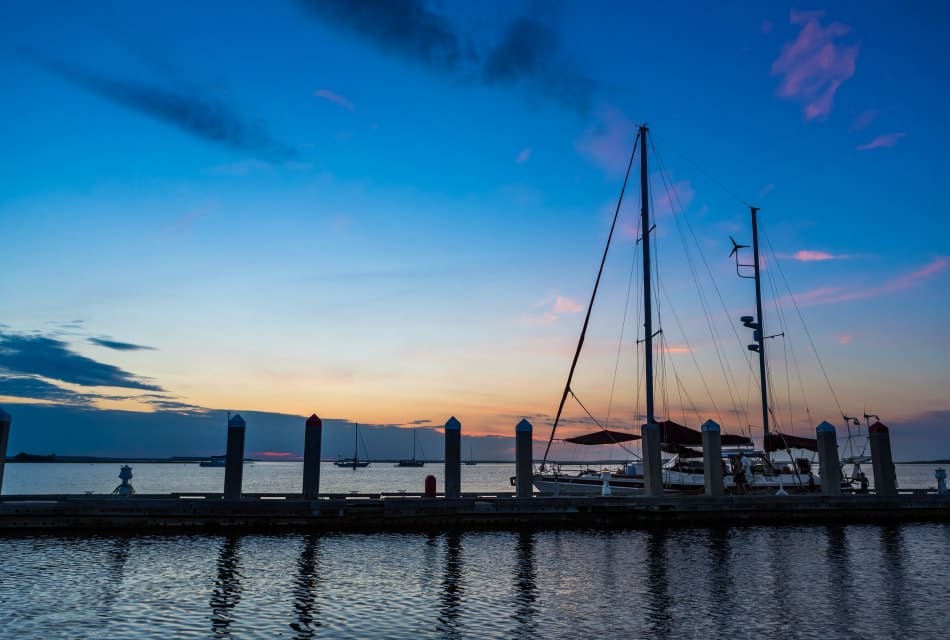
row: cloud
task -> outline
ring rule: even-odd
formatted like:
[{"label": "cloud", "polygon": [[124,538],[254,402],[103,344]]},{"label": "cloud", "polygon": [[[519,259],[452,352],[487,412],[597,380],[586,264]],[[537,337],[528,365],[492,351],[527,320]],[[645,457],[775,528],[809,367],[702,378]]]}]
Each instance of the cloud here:
[{"label": "cloud", "polygon": [[322,89],[314,91],[313,95],[330,102],[350,111],[355,111],[355,107],[353,103],[344,96],[326,89]]},{"label": "cloud", "polygon": [[853,337],[849,334],[842,334],[838,336],[838,343],[842,345],[847,345],[852,341]]},{"label": "cloud", "polygon": [[902,132],[896,132],[894,133],[883,134],[877,136],[867,143],[857,146],[855,150],[862,151],[866,151],[881,148],[887,148],[895,146],[900,139],[906,134]]},{"label": "cloud", "polygon": [[661,178],[659,182],[662,192],[659,196],[655,198],[654,205],[656,215],[666,215],[678,212],[681,213],[690,205],[696,193],[688,180],[684,180],[673,182],[666,178]]},{"label": "cloud", "polygon": [[579,313],[583,308],[581,304],[569,298],[558,295],[556,298],[551,311],[556,314]]},{"label": "cloud", "polygon": [[576,142],[575,147],[580,154],[610,175],[623,175],[628,164],[632,145],[636,135],[636,124],[628,118],[618,109],[609,105],[603,105],[594,112],[595,124],[583,133],[582,137]]},{"label": "cloud", "polygon": [[825,117],[830,113],[835,95],[842,83],[854,75],[859,44],[846,46],[837,41],[851,32],[851,27],[841,23],[832,23],[825,27],[821,25],[822,12],[799,12],[792,10],[790,14],[790,23],[802,26],[794,42],[786,43],[780,55],[772,65],[772,75],[783,77],[776,93],[781,97],[801,101],[806,121]]},{"label": "cloud", "polygon": [[874,120],[877,114],[876,110],[867,110],[855,117],[849,129],[851,132],[863,130],[868,127]]},{"label": "cloud", "polygon": [[779,254],[778,257],[788,259],[793,259],[802,262],[810,262],[849,259],[854,256],[846,254],[833,254],[825,251],[807,250],[800,250],[792,254]]},{"label": "cloud", "polygon": [[524,314],[520,317],[520,321],[527,326],[550,325],[554,323],[563,315],[578,313],[582,311],[584,307],[576,301],[570,298],[556,294],[552,300],[549,298],[535,305],[536,308],[540,307],[543,309],[541,312],[532,314]]},{"label": "cloud", "polygon": [[413,425],[422,425],[429,424],[433,423],[433,420],[429,419],[416,419],[418,420],[413,420],[408,423],[408,424]]},{"label": "cloud", "polygon": [[89,343],[115,350],[124,351],[149,350],[156,350],[152,347],[111,340],[104,338],[97,338],[93,337],[88,339]]},{"label": "cloud", "polygon": [[73,352],[65,342],[40,335],[33,335],[14,333],[1,333],[0,338],[0,371],[29,376],[37,376],[83,386],[103,386],[156,391],[162,391],[161,387],[145,382],[132,374],[112,365],[100,362]]},{"label": "cloud", "polygon": [[[944,271],[950,264],[950,257],[938,257],[923,267],[887,280],[881,285],[864,289],[847,291],[840,287],[824,287],[794,295],[794,299],[800,306],[836,303],[870,298],[906,290],[917,286],[931,277]],[[787,298],[782,300],[778,303],[788,302]]]},{"label": "cloud", "polygon": [[532,151],[531,147],[526,147],[519,152],[516,157],[516,162],[519,164],[524,164],[530,159]]},{"label": "cloud", "polygon": [[32,376],[0,376],[0,396],[29,399],[53,402],[67,402],[73,404],[88,405],[93,396],[78,393]]},{"label": "cloud", "polygon": [[24,58],[75,86],[129,110],[176,127],[198,138],[276,160],[291,160],[297,155],[295,150],[271,138],[260,124],[248,120],[232,106],[207,96],[191,95],[171,89],[146,85],[138,81],[114,78],[83,69],[68,63],[30,52],[21,52]]},{"label": "cloud", "polygon": [[582,112],[588,112],[596,85],[595,81],[577,69],[566,53],[558,32],[530,15],[521,15],[507,24],[497,41],[486,46],[476,47],[472,35],[461,31],[444,16],[430,8],[429,3],[419,0],[299,0],[309,14],[320,20],[345,29],[383,50],[420,64],[429,70],[447,75],[459,82],[467,83],[476,82],[490,86],[522,84],[566,107]]}]

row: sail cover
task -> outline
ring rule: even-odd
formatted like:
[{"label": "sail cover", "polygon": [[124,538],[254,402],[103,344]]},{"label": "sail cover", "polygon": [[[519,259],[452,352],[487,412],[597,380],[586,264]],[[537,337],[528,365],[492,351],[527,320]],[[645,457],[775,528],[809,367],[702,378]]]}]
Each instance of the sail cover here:
[{"label": "sail cover", "polygon": [[769,452],[779,451],[792,448],[808,450],[817,452],[817,439],[795,436],[775,432],[769,434],[764,443],[765,450]]},{"label": "sail cover", "polygon": [[640,439],[640,436],[629,433],[603,429],[596,432],[575,437],[563,439],[566,442],[584,445],[596,445],[615,444]]},{"label": "sail cover", "polygon": [[[676,446],[702,446],[702,436],[701,432],[676,423],[670,420],[658,422],[660,428],[661,444]],[[752,446],[752,441],[748,437],[722,433],[721,438],[721,444],[728,446]],[[675,451],[671,446],[671,452]]]}]

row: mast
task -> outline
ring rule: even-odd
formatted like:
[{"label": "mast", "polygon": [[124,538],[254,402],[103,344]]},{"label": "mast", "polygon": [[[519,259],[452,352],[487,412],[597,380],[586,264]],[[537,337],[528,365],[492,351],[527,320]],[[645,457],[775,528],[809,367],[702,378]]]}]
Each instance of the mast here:
[{"label": "mast", "polygon": [[768,449],[766,445],[769,438],[769,420],[766,365],[764,320],[762,305],[760,270],[759,245],[757,227],[757,216],[759,208],[750,206],[752,221],[754,276],[756,300],[757,327],[753,330],[753,337],[758,347],[759,361],[761,401],[763,432],[763,450]]},{"label": "mast", "polygon": [[641,239],[643,244],[644,314],[645,387],[646,399],[646,424],[655,424],[654,403],[653,362],[653,340],[651,286],[649,196],[647,149],[647,135],[648,129],[646,125],[641,125],[639,129],[641,158],[641,173],[640,178],[641,200]]},{"label": "mast", "polygon": [[356,469],[359,460],[358,457],[358,423],[354,423],[355,427],[354,432],[354,449],[353,468]]}]

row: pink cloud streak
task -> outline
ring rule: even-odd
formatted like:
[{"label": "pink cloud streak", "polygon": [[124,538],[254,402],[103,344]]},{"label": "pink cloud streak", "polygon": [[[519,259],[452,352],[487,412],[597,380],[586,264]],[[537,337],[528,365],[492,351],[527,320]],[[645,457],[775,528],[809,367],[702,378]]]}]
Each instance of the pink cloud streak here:
[{"label": "pink cloud streak", "polygon": [[314,91],[313,95],[328,101],[350,111],[355,111],[355,105],[346,97],[326,89],[321,89]]},{"label": "pink cloud streak", "polygon": [[[806,305],[829,304],[870,298],[906,290],[917,286],[927,279],[945,270],[950,264],[950,257],[939,257],[923,267],[888,280],[878,286],[861,290],[847,291],[839,287],[825,287],[795,295],[794,299],[800,305]],[[779,302],[786,303],[791,301],[786,298]]]},{"label": "pink cloud streak", "polygon": [[636,125],[618,109],[607,104],[597,109],[594,115],[597,124],[587,130],[575,144],[575,148],[583,156],[610,175],[623,175],[629,159],[632,144],[636,134]]},{"label": "pink cloud streak", "polygon": [[781,97],[803,102],[803,109],[806,121],[825,117],[830,113],[836,93],[842,83],[854,75],[859,45],[844,46],[835,41],[851,32],[850,26],[840,23],[832,23],[825,27],[821,25],[822,12],[800,12],[792,10],[790,14],[790,24],[802,25],[795,41],[786,44],[772,66],[772,75],[783,77],[776,93]]},{"label": "pink cloud streak", "polygon": [[779,256],[790,258],[802,262],[826,261],[833,260],[849,259],[851,256],[843,254],[833,254],[825,251],[805,250],[800,250],[789,256],[785,255]]},{"label": "pink cloud streak", "polygon": [[883,134],[877,136],[867,143],[857,146],[855,150],[862,151],[866,151],[881,148],[887,148],[895,146],[899,140],[905,136],[905,132],[897,132],[893,133]]}]

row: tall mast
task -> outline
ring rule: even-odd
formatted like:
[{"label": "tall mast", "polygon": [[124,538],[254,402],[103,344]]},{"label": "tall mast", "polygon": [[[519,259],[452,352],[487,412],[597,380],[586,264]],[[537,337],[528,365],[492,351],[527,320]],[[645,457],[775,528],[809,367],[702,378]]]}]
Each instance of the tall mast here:
[{"label": "tall mast", "polygon": [[653,370],[653,339],[652,316],[650,253],[650,231],[648,170],[647,153],[648,149],[647,138],[648,127],[642,124],[639,129],[640,136],[641,166],[640,184],[641,194],[641,239],[643,244],[644,310],[644,323],[645,333],[644,338],[645,364],[646,424],[655,424],[654,403]]},{"label": "tall mast", "polygon": [[753,249],[754,265],[754,274],[756,301],[757,326],[754,330],[753,335],[758,347],[759,361],[762,420],[764,437],[763,442],[763,449],[768,449],[767,444],[769,437],[769,418],[767,384],[764,318],[762,306],[759,248],[757,228],[757,216],[759,208],[750,206],[752,221]]}]

